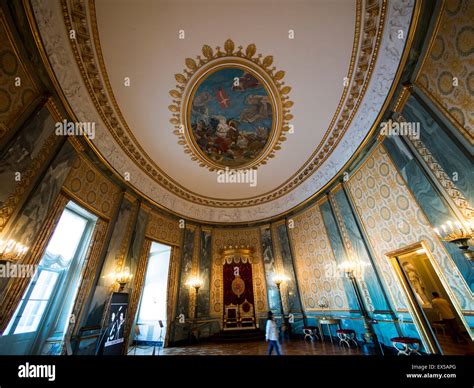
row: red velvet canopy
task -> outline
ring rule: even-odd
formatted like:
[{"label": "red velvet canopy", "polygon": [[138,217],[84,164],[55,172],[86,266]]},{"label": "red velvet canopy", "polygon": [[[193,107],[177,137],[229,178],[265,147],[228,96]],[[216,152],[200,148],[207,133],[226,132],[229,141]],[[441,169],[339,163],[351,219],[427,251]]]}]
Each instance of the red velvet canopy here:
[{"label": "red velvet canopy", "polygon": [[[239,263],[224,264],[223,270],[224,286],[224,305],[226,306],[230,304],[240,305],[246,300],[253,305],[254,301],[252,277],[252,267],[250,263],[244,263]],[[238,281],[238,276],[242,279],[243,283]],[[243,292],[240,295],[241,287],[243,288]],[[232,285],[233,281],[234,283],[234,291]]]}]

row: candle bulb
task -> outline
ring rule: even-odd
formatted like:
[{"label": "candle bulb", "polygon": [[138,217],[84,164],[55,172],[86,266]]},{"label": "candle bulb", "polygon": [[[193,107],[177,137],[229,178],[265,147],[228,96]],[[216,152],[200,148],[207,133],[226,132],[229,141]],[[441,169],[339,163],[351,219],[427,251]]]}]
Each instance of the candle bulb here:
[{"label": "candle bulb", "polygon": [[454,230],[453,225],[451,221],[447,221],[447,223],[449,227],[451,232],[454,233]]},{"label": "candle bulb", "polygon": [[434,228],[434,232],[436,233],[438,237],[441,237],[441,235],[438,228]]},{"label": "candle bulb", "polygon": [[471,232],[474,231],[474,222],[472,221],[467,221],[466,223]]},{"label": "candle bulb", "polygon": [[444,236],[447,232],[447,229],[445,225],[443,224],[442,223],[441,227],[443,231]]}]

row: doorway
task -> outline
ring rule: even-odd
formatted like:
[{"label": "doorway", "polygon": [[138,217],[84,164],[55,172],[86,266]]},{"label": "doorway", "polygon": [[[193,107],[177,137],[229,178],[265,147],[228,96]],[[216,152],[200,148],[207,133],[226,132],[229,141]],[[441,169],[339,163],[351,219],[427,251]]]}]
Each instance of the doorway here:
[{"label": "doorway", "polygon": [[415,323],[421,335],[426,349],[429,353],[449,355],[461,355],[473,352],[474,348],[469,333],[469,329],[457,304],[449,294],[439,274],[439,268],[425,242],[423,241],[387,254],[396,273],[409,302],[409,306]]},{"label": "doorway", "polygon": [[152,242],[149,254],[143,289],[142,292],[135,325],[133,332],[133,344],[128,353],[133,355],[146,354],[152,354],[156,348],[163,348],[168,326],[167,317],[167,300],[168,282],[171,252],[171,247],[157,242]]}]

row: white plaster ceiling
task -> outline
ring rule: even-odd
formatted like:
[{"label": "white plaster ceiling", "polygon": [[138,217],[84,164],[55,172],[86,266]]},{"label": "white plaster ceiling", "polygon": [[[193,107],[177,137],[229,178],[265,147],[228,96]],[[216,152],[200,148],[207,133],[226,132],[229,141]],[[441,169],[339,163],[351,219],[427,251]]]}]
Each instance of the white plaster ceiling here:
[{"label": "white plaster ceiling", "polygon": [[[343,91],[343,80],[349,70],[355,27],[355,1],[343,0],[262,0],[258,1],[242,0],[225,1],[219,0],[96,0],[95,5],[99,38],[106,69],[115,97],[126,122],[140,145],[161,170],[184,188],[199,195],[219,199],[244,199],[270,192],[288,180],[310,157],[322,139],[336,110]],[[258,167],[258,183],[254,188],[247,184],[219,184],[215,174],[200,166],[185,153],[169,121],[171,115],[168,108],[172,100],[168,92],[176,86],[174,75],[183,71],[185,58],[200,56],[203,44],[222,47],[228,38],[245,47],[252,42],[256,45],[258,54],[273,55],[275,68],[286,71],[284,82],[292,87],[290,98],[294,103],[292,110],[295,133],[289,136],[267,165]],[[185,40],[178,39],[178,30],[185,30]],[[124,85],[124,77],[130,77],[130,88]],[[288,38],[289,29],[294,29],[294,40]]]}]

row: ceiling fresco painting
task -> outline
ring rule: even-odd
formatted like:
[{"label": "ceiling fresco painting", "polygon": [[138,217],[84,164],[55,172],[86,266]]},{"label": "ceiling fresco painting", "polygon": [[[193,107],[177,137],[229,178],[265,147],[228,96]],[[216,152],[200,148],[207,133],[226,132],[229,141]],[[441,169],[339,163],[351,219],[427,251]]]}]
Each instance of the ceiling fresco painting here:
[{"label": "ceiling fresco painting", "polygon": [[286,73],[273,67],[273,56],[256,54],[256,44],[249,44],[244,52],[242,45],[236,48],[233,40],[229,39],[224,44],[224,52],[217,46],[215,52],[208,44],[202,47],[203,56],[198,56],[196,60],[189,58],[185,59],[186,68],[183,74],[176,74],[176,89],[169,91],[174,103],[168,107],[173,116],[170,121],[175,127],[175,132],[179,137],[178,143],[185,146],[185,152],[191,154],[191,158],[211,171],[227,168],[237,169],[254,168],[267,163],[267,159],[274,157],[274,153],[281,148],[279,144],[287,138],[281,132],[289,131],[293,117],[290,111],[294,104],[289,98],[291,88],[282,81]]},{"label": "ceiling fresco painting", "polygon": [[191,134],[195,145],[203,152],[204,156],[225,167],[239,167],[249,164],[259,156],[266,146],[273,128],[273,114],[274,110],[271,97],[257,76],[245,69],[234,67],[220,69],[205,76],[200,82],[188,108],[188,122],[191,126]]}]

